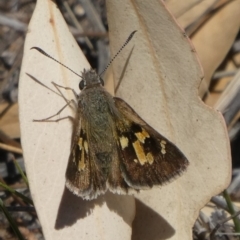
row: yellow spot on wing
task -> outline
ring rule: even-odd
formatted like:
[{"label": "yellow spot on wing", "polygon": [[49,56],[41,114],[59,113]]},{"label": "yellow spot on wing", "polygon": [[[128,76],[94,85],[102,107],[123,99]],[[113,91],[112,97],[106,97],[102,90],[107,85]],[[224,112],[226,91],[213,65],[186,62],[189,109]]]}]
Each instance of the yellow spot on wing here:
[{"label": "yellow spot on wing", "polygon": [[120,138],[120,142],[122,149],[126,148],[127,147],[129,142],[128,138],[127,138],[123,136],[121,137]]},{"label": "yellow spot on wing", "polygon": [[142,129],[142,132],[135,133],[135,135],[138,139],[140,142],[144,143],[145,142],[145,138],[149,138],[150,137],[148,133],[145,129]]},{"label": "yellow spot on wing", "polygon": [[84,148],[87,154],[88,154],[88,145],[87,141],[84,141]]},{"label": "yellow spot on wing", "polygon": [[149,138],[150,136],[146,130],[142,128],[142,133],[145,137]]},{"label": "yellow spot on wing", "polygon": [[[86,141],[84,141],[84,143],[82,138],[79,138],[78,144],[80,152],[81,152],[80,161],[78,163],[78,170],[80,171],[85,169],[85,158],[84,151],[85,150],[87,154],[88,152],[88,145]],[[83,143],[84,144],[84,150],[83,148]]]},{"label": "yellow spot on wing", "polygon": [[146,155],[147,160],[150,165],[153,164],[154,160],[154,159],[151,153],[147,153],[147,157]]},{"label": "yellow spot on wing", "polygon": [[133,145],[135,152],[137,156],[138,160],[142,166],[143,165],[147,162],[147,161],[144,151],[139,141],[138,140],[134,142]]},{"label": "yellow spot on wing", "polygon": [[81,158],[78,164],[78,170],[80,171],[85,169],[84,153],[84,149],[82,149],[81,152]]}]

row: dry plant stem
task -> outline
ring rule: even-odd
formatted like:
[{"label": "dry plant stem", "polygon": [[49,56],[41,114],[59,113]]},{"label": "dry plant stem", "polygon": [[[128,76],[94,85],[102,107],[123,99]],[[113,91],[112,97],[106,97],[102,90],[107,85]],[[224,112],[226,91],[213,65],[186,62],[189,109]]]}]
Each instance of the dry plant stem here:
[{"label": "dry plant stem", "polygon": [[201,210],[199,213],[199,217],[201,221],[201,225],[202,223],[207,230],[208,228],[208,231],[213,228],[213,227],[212,223],[207,215],[205,215]]},{"label": "dry plant stem", "polygon": [[212,80],[217,80],[224,77],[231,77],[236,75],[239,70],[235,70],[231,71],[219,71],[214,74],[212,78]]},{"label": "dry plant stem", "polygon": [[107,32],[103,33],[98,31],[94,31],[84,32],[83,33],[78,31],[75,31],[71,29],[71,31],[74,37],[83,37],[85,36],[99,38],[107,38],[108,36]]},{"label": "dry plant stem", "polygon": [[[22,59],[23,53],[23,49],[24,39],[22,38],[20,42],[18,40],[17,47],[18,45],[17,50],[18,51],[10,70],[7,74],[5,78],[4,77],[4,81],[1,84],[5,86],[8,85],[11,78],[16,72],[17,70],[20,66]],[[12,102],[16,102],[18,100],[12,100]]]},{"label": "dry plant stem", "polygon": [[79,1],[81,5],[84,9],[86,11],[86,15],[88,16],[89,21],[91,21],[91,24],[100,31],[102,32],[100,33],[105,33],[106,31],[106,30],[100,18],[100,17],[96,11],[91,1],[79,0]]},{"label": "dry plant stem", "polygon": [[230,140],[234,138],[238,132],[237,130],[233,129],[233,127],[237,127],[235,128],[238,129],[237,122],[239,118],[240,114],[239,112],[240,104],[239,98],[240,88],[240,71],[238,71],[238,72],[224,91],[219,99],[215,105],[215,108],[221,111],[224,117],[226,124],[228,128]]},{"label": "dry plant stem", "polygon": [[0,17],[0,24],[6,26],[16,29],[18,31],[20,31],[25,32],[27,30],[27,26],[26,24],[19,21],[15,19],[7,17],[1,14]]},{"label": "dry plant stem", "polygon": [[5,144],[1,143],[0,144],[0,149],[1,149],[11,152],[20,154],[24,154],[23,153],[22,149]]},{"label": "dry plant stem", "polygon": [[21,149],[21,144],[18,142],[14,140],[7,135],[2,131],[0,129],[0,142],[4,143],[11,146]]},{"label": "dry plant stem", "polygon": [[187,26],[186,25],[185,29],[186,32],[189,36],[194,34],[204,22],[205,22],[212,16],[212,12],[215,6],[218,1],[214,1],[216,2],[212,4],[212,6],[206,9],[205,12],[204,11],[200,17],[193,22]]},{"label": "dry plant stem", "polygon": [[232,120],[229,124],[228,128],[229,132],[229,137],[231,141],[234,137],[235,137],[238,132],[237,130],[239,129],[239,125],[238,121],[240,117],[240,112],[237,112],[235,116],[234,116]]},{"label": "dry plant stem", "polygon": [[[73,13],[67,2],[68,1],[63,1],[63,4],[66,10],[69,15],[70,18],[75,26],[78,30],[79,31],[82,33],[84,32],[84,30],[79,22]],[[91,42],[87,36],[84,36],[84,39],[86,43],[90,50],[93,50],[94,48]]]},{"label": "dry plant stem", "polygon": [[[106,33],[106,29],[101,20],[101,18],[95,8],[91,1],[79,0],[79,1],[81,5],[84,9],[86,13],[86,15],[92,26],[95,31],[99,31],[103,33]],[[105,39],[98,39],[97,42],[98,56],[98,72],[101,72],[103,68],[104,69],[108,62],[109,58],[109,50],[107,45],[104,40]]]}]

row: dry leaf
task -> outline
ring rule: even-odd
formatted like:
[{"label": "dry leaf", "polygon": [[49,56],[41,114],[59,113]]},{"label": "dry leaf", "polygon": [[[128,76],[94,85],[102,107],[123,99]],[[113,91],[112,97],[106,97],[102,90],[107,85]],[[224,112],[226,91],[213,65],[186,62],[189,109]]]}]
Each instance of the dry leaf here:
[{"label": "dry leaf", "polygon": [[[194,50],[183,32],[176,24],[161,2],[156,0],[148,1],[135,0],[131,2],[126,1],[108,0],[107,9],[110,33],[111,48],[116,49],[131,30],[137,30],[132,56],[117,94],[129,103],[149,124],[176,144],[184,153],[190,161],[190,165],[185,173],[176,181],[159,189],[157,188],[143,192],[135,197],[138,197],[136,216],[133,227],[133,239],[191,239],[191,229],[200,208],[214,195],[222,191],[229,183],[231,176],[229,142],[223,119],[220,114],[209,108],[199,101],[197,94],[202,75]],[[125,50],[113,65],[115,80],[121,73],[123,59],[126,59],[130,51]]]},{"label": "dry leaf", "polygon": [[[71,122],[67,120],[56,123],[39,123],[33,122],[33,119],[40,119],[45,118],[54,114],[66,104],[62,98],[33,81],[26,73],[31,75],[49,87],[54,89],[51,83],[51,80],[63,86],[73,87],[78,93],[79,78],[68,70],[34,50],[30,50],[31,47],[36,46],[41,48],[48,53],[80,74],[84,67],[89,69],[89,65],[69,31],[56,5],[52,1],[42,0],[38,2],[30,23],[24,49],[24,57],[21,71],[19,103],[20,102],[21,139],[24,151],[24,156],[28,178],[32,195],[45,238],[50,239],[64,240],[69,239],[130,239],[131,233],[131,223],[135,214],[134,199],[130,196],[118,196],[110,193],[103,196],[94,201],[85,201],[65,189],[65,173],[70,151],[70,141],[72,129]],[[63,117],[69,115],[74,115],[71,109],[67,108],[61,113],[59,117]],[[71,91],[62,91],[68,100],[73,98]]]},{"label": "dry leaf", "polygon": [[203,67],[204,73],[204,80],[200,86],[199,90],[199,94],[201,97],[206,94],[213,74],[214,72],[226,56],[234,41],[239,31],[239,27],[240,23],[239,19],[240,5],[240,1],[239,0],[235,1],[232,1],[216,12],[191,38],[196,49],[198,55]]}]

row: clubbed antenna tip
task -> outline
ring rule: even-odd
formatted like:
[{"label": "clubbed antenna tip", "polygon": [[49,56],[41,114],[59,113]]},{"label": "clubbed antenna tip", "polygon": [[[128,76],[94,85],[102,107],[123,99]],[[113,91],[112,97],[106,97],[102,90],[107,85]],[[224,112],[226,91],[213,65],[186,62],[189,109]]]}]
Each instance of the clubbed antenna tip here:
[{"label": "clubbed antenna tip", "polygon": [[78,76],[81,77],[81,75],[80,75],[71,69],[67,66],[62,63],[51,56],[45,52],[45,51],[38,47],[32,47],[30,50],[34,49],[38,51],[42,54],[49,58],[58,63],[72,72]]}]

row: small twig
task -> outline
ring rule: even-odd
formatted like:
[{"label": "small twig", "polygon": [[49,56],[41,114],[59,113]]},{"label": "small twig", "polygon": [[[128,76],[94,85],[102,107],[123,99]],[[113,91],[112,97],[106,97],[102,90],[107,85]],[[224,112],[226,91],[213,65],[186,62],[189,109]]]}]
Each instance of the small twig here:
[{"label": "small twig", "polygon": [[25,32],[27,29],[27,25],[23,23],[18,20],[5,16],[1,14],[0,17],[0,25],[7,26],[12,28],[18,31]]},{"label": "small twig", "polygon": [[19,148],[12,146],[2,143],[0,143],[0,149],[1,149],[11,152],[21,154],[23,154],[23,150],[20,148]]},{"label": "small twig", "polygon": [[[210,234],[210,239],[213,240],[214,240],[214,236],[219,228],[225,223],[230,220],[236,218],[240,213],[240,211],[237,212],[229,217],[223,220],[215,226],[211,233]],[[238,235],[239,235],[239,233],[235,233]],[[220,233],[223,234],[225,233]],[[230,234],[225,234],[228,235]]]},{"label": "small twig", "polygon": [[221,71],[217,72],[213,75],[212,80],[217,80],[224,77],[231,77],[236,75],[236,73],[240,70],[234,70],[232,71]]},{"label": "small twig", "polygon": [[[83,32],[83,29],[79,22],[73,13],[67,2],[68,1],[63,1],[63,5],[65,8],[70,18],[75,26],[79,31]],[[91,42],[87,36],[85,36],[84,39],[86,43],[89,48],[89,49],[93,50],[94,48]]]}]

